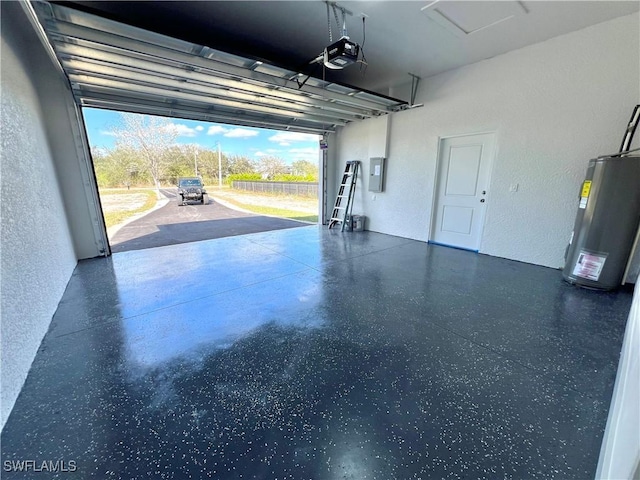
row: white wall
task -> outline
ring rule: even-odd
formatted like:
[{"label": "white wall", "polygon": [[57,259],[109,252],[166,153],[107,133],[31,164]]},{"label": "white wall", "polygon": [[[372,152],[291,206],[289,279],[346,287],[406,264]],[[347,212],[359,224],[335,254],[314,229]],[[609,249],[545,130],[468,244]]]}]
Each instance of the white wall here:
[{"label": "white wall", "polygon": [[640,423],[640,289],[637,285],[627,324],[623,346],[606,429],[604,435],[596,478],[601,479],[637,479],[640,466],[640,435],[638,431]]},{"label": "white wall", "polygon": [[[562,266],[564,253],[575,218],[578,190],[590,158],[617,151],[633,108],[640,100],[640,54],[639,17],[636,13],[565,35],[481,62],[422,80],[416,103],[424,103],[424,107],[391,115],[385,193],[369,194],[367,177],[370,139],[378,129],[375,125],[376,119],[350,124],[339,131],[335,142],[337,147],[335,170],[340,173],[346,160],[364,160],[364,170],[353,212],[368,215],[367,229],[425,241],[429,239],[429,233],[439,137],[492,131],[497,133],[497,151],[494,161],[481,249],[482,253],[553,267]],[[517,193],[508,192],[512,182],[520,185]]]},{"label": "white wall", "polygon": [[102,214],[100,210],[96,184],[93,168],[90,164],[88,143],[84,137],[85,133],[78,122],[77,111],[68,84],[60,80],[51,69],[50,62],[44,60],[38,65],[35,77],[45,113],[43,117],[50,146],[52,150],[62,194],[74,244],[75,253],[78,259],[92,258],[104,255],[108,248]]},{"label": "white wall", "polygon": [[[69,229],[63,198],[56,174],[54,153],[50,145],[45,117],[51,102],[42,100],[39,86],[34,82],[38,75],[47,75],[43,79],[60,89],[61,79],[57,77],[25,18],[18,2],[1,2],[1,107],[2,131],[0,209],[1,217],[1,281],[0,306],[2,362],[0,428],[4,425],[27,375],[30,366],[76,263],[73,240]],[[37,73],[33,70],[32,65],[39,65]]]}]

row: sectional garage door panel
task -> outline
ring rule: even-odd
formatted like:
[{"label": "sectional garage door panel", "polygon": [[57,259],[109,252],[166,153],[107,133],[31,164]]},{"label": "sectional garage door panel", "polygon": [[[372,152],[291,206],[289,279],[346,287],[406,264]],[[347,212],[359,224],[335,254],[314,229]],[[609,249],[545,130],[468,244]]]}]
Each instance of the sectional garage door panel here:
[{"label": "sectional garage door panel", "polygon": [[306,132],[325,133],[351,122],[385,114],[407,108],[406,102],[354,88],[300,75],[299,73],[144,30],[58,5],[34,1],[33,7],[60,64],[69,80],[78,105],[216,122]]}]

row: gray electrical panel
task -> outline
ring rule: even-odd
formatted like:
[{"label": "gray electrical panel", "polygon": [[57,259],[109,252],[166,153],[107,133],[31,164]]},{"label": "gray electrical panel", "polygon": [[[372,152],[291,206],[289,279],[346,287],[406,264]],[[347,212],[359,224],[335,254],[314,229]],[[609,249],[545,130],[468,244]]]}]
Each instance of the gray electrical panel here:
[{"label": "gray electrical panel", "polygon": [[370,159],[370,166],[369,189],[370,192],[383,192],[384,165],[384,158],[379,157],[375,157]]}]

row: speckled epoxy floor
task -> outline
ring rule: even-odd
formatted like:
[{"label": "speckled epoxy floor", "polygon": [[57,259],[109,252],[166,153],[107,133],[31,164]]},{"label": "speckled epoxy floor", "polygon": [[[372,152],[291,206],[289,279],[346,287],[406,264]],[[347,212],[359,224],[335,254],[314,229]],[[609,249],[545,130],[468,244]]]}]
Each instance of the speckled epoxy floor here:
[{"label": "speckled epoxy floor", "polygon": [[[563,283],[559,271],[374,233],[341,233],[313,227],[294,229],[116,254],[112,258],[83,261],[77,267],[36,358],[22,392],[2,434],[3,478],[348,479],[517,478],[592,478],[595,472],[631,296],[629,292],[604,293],[580,289]],[[7,473],[7,460],[74,461],[75,473]]]}]

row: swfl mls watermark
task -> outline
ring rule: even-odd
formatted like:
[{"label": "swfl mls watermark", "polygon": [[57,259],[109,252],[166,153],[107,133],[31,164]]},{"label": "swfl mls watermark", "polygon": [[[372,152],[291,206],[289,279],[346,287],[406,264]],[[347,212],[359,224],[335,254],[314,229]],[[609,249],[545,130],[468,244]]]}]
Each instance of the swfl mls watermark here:
[{"label": "swfl mls watermark", "polygon": [[3,470],[6,472],[51,472],[56,473],[75,472],[77,469],[77,464],[75,460],[71,460],[67,461],[63,460],[58,460],[54,461],[50,460],[5,460],[3,463]]}]

